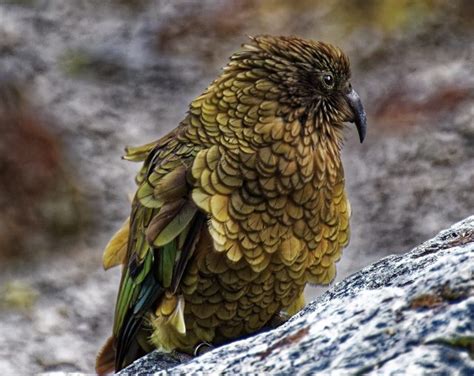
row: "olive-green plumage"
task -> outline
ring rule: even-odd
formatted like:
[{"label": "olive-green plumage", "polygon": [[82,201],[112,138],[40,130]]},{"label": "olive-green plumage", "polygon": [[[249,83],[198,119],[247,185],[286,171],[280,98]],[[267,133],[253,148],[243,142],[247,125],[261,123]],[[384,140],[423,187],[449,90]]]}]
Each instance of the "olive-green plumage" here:
[{"label": "olive-green plumage", "polygon": [[292,314],[304,306],[303,289],[307,283],[329,284],[335,276],[335,264],[349,239],[350,208],[344,188],[344,176],[340,154],[344,122],[355,122],[362,142],[365,132],[365,114],[357,94],[351,89],[349,62],[341,50],[328,44],[291,37],[260,36],[254,38],[232,57],[219,78],[200,96],[191,103],[188,114],[176,129],[156,142],[127,150],[126,159],[145,162],[137,178],[138,189],[133,201],[131,215],[107,246],[104,255],[105,268],[123,263],[123,273],[116,306],[113,334],[98,357],[97,370],[102,373],[111,367],[121,369],[141,355],[156,348],[166,351],[176,350],[191,353],[196,345],[203,342],[219,344],[259,330],[281,312]]}]

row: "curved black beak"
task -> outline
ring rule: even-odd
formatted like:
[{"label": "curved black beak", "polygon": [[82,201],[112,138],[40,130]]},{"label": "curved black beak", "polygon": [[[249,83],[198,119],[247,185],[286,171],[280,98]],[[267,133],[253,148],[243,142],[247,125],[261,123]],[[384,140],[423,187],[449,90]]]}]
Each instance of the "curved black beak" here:
[{"label": "curved black beak", "polygon": [[367,129],[367,121],[366,114],[359,96],[357,92],[353,89],[349,89],[351,90],[345,95],[345,97],[353,113],[354,117],[352,121],[355,123],[359,136],[361,144],[364,140],[366,135]]}]

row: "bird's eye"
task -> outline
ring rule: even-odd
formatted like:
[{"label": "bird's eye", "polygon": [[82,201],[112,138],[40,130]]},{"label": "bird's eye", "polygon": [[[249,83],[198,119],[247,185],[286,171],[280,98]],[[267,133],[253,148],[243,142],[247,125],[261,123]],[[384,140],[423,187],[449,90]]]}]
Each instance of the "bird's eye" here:
[{"label": "bird's eye", "polygon": [[328,74],[324,74],[322,77],[324,83],[328,88],[332,88],[334,85],[334,79],[332,75]]}]

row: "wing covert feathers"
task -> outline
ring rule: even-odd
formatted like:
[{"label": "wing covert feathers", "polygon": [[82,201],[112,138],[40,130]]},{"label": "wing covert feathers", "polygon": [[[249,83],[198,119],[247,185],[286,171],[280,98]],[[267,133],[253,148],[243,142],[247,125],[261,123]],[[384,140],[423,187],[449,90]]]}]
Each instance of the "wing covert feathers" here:
[{"label": "wing covert feathers", "polygon": [[[178,284],[192,256],[201,231],[197,232],[192,229],[195,224],[200,229],[198,217],[202,215],[196,206],[189,198],[189,189],[187,179],[188,168],[196,152],[187,145],[179,144],[173,134],[169,134],[157,142],[140,147],[128,149],[128,159],[146,161],[136,179],[139,186],[132,204],[132,211],[129,222],[122,227],[109,244],[104,255],[104,264],[108,267],[123,262],[125,266],[117,300],[114,327],[116,349],[115,362],[116,370],[125,367],[144,348],[143,339],[149,329],[146,317],[150,310],[158,304],[166,289]],[[180,333],[185,333],[184,316],[184,302],[180,302],[169,316],[169,323]]]}]

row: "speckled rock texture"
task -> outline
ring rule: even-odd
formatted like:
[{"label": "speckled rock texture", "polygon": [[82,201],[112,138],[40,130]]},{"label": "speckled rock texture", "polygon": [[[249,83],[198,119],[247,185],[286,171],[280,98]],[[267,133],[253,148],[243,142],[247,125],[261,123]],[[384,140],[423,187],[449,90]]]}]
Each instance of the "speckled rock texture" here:
[{"label": "speckled rock texture", "polygon": [[306,307],[302,312],[277,329],[221,347],[192,360],[178,365],[179,358],[154,352],[137,361],[119,374],[147,375],[157,373],[161,375],[222,374],[328,374],[399,374],[474,375],[474,215],[444,231],[406,254],[384,258],[342,281]]}]

